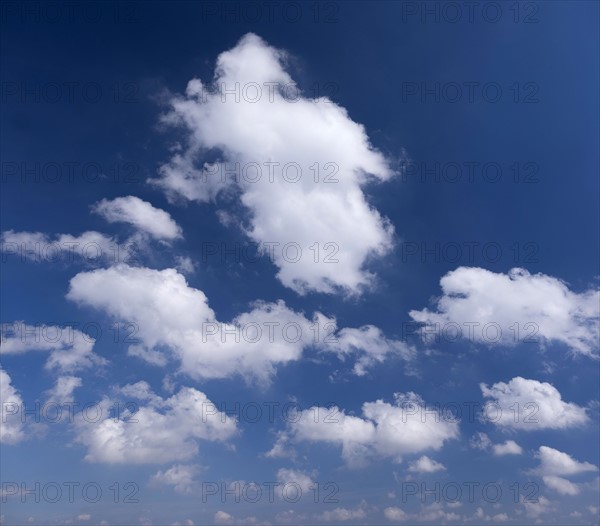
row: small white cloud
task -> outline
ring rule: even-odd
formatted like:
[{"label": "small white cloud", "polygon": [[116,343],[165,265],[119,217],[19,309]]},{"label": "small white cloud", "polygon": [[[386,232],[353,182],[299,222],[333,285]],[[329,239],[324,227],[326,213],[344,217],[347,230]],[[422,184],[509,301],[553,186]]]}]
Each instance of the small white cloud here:
[{"label": "small white cloud", "polygon": [[57,370],[62,373],[71,372],[104,365],[109,362],[103,358],[97,355],[93,351],[95,339],[84,333],[70,326],[65,327],[45,325],[30,326],[22,322],[2,324],[2,345],[0,349],[0,355],[15,354],[21,354],[33,351],[49,352],[45,367],[51,370]]},{"label": "small white cloud", "polygon": [[17,232],[10,230],[2,233],[3,252],[6,258],[15,258],[20,261],[27,260],[37,263],[67,263],[82,262],[94,265],[132,260],[136,257],[135,246],[131,243],[132,239],[124,243],[119,243],[114,239],[96,231],[87,231],[77,236],[69,234],[58,234],[52,237],[39,232]]},{"label": "small white cloud", "polygon": [[418,459],[409,464],[408,472],[424,473],[433,473],[446,470],[444,465],[432,459],[427,456],[423,456]]},{"label": "small white cloud", "polygon": [[317,516],[317,519],[326,522],[343,522],[351,520],[360,520],[366,518],[366,513],[364,509],[364,501],[361,505],[353,509],[351,509],[340,507],[325,511]]},{"label": "small white cloud", "polygon": [[511,440],[507,440],[502,444],[496,444],[492,446],[492,450],[494,455],[498,456],[511,455],[518,455],[522,454],[523,450],[515,441]]},{"label": "small white cloud", "polygon": [[395,522],[399,522],[403,521],[407,519],[407,515],[401,508],[397,507],[388,507],[384,509],[384,516],[390,521]]},{"label": "small white cloud", "polygon": [[[124,411],[116,418],[110,414],[110,410],[119,400],[104,399],[97,405],[102,418],[98,421],[94,418],[78,418],[75,423],[76,441],[88,447],[85,461],[112,464],[158,464],[189,460],[198,454],[198,440],[219,441],[226,441],[237,433],[236,421],[218,410],[203,392],[185,386],[176,394],[165,400],[148,392],[146,405],[140,405],[136,411]],[[162,473],[162,480],[178,475],[185,476],[186,471],[174,470],[169,475]],[[139,393],[144,392],[138,386],[132,390]]]},{"label": "small white cloud", "polygon": [[540,446],[538,453],[538,457],[540,461],[540,465],[535,471],[538,475],[547,476],[553,475],[557,476],[572,475],[588,472],[593,472],[598,471],[598,467],[588,462],[580,462],[574,459],[566,453],[547,446]]},{"label": "small white cloud", "polygon": [[541,477],[545,485],[563,495],[577,495],[580,491],[577,485],[564,478],[552,475],[548,475],[548,476]]},{"label": "small white cloud", "polygon": [[233,522],[233,516],[228,513],[221,510],[220,510],[216,512],[214,516],[214,520],[216,524],[232,524]]},{"label": "small white cloud", "polygon": [[196,265],[193,260],[189,257],[185,256],[176,256],[175,260],[176,264],[176,267],[178,271],[185,275],[194,273],[196,269]]},{"label": "small white cloud", "polygon": [[487,420],[500,427],[511,428],[531,431],[541,429],[564,429],[585,424],[589,420],[585,409],[573,403],[564,402],[559,391],[549,383],[519,377],[515,377],[507,383],[499,382],[489,387],[485,384],[480,385],[483,396],[494,401],[486,403],[485,416]]},{"label": "small white cloud", "polygon": [[343,458],[351,465],[361,465],[371,457],[390,458],[399,463],[403,455],[417,453],[428,449],[437,450],[448,440],[458,437],[458,424],[454,421],[448,421],[435,410],[426,407],[425,402],[415,393],[396,393],[393,405],[380,400],[364,403],[362,407],[362,417],[348,415],[338,408],[313,407],[299,412],[294,421],[289,423],[290,437],[297,441],[327,442],[341,445]]},{"label": "small white cloud", "polygon": [[57,378],[56,385],[48,391],[49,402],[60,404],[73,403],[73,393],[75,389],[82,386],[82,380],[80,377],[70,376],[61,376]]},{"label": "small white cloud", "polygon": [[437,302],[437,308],[433,312],[427,309],[410,311],[410,316],[427,327],[425,334],[442,334],[442,330],[450,324],[459,325],[463,337],[482,344],[511,346],[534,339],[542,345],[557,342],[564,344],[573,352],[591,356],[598,355],[598,342],[600,311],[600,290],[592,289],[579,293],[571,291],[565,283],[557,278],[541,274],[532,275],[524,269],[514,268],[508,274],[496,273],[481,268],[461,267],[444,275],[440,282],[443,294]]},{"label": "small white cloud", "polygon": [[552,502],[545,497],[541,495],[537,500],[537,502],[527,500],[522,498],[521,502],[525,509],[526,515],[531,518],[537,518],[541,515],[546,514],[551,512],[555,509]]},{"label": "small white cloud", "polygon": [[195,465],[187,465],[177,464],[163,472],[164,471],[159,471],[151,477],[151,482],[155,484],[171,485],[177,493],[184,494],[191,494],[196,483],[195,477],[201,470],[199,466]]},{"label": "small white cloud", "polygon": [[480,450],[484,451],[490,448],[492,444],[491,440],[489,439],[488,435],[482,432],[478,432],[472,436],[469,442],[471,448]]},{"label": "small white cloud", "polygon": [[0,437],[1,444],[16,444],[25,438],[24,427],[22,420],[23,400],[13,385],[11,385],[11,378],[5,370],[0,367],[0,410],[1,414]]},{"label": "small white cloud", "polygon": [[120,197],[110,200],[104,199],[94,205],[91,210],[100,215],[110,223],[121,222],[130,224],[140,231],[148,234],[155,239],[164,240],[173,240],[182,237],[181,229],[168,213],[137,197],[131,196]]},{"label": "small white cloud", "polygon": [[308,495],[315,488],[315,484],[310,475],[301,471],[282,468],[277,471],[277,479],[278,483],[284,486],[290,484],[292,484],[300,488],[303,495]]}]

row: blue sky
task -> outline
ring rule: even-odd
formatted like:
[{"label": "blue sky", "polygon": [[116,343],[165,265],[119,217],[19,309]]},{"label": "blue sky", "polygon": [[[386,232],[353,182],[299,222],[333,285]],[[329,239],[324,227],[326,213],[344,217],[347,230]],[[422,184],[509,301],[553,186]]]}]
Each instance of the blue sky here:
[{"label": "blue sky", "polygon": [[1,131],[2,221],[0,516],[3,524],[597,524],[599,515],[598,383],[599,251],[598,3],[590,2],[515,2],[304,2],[2,3]]}]

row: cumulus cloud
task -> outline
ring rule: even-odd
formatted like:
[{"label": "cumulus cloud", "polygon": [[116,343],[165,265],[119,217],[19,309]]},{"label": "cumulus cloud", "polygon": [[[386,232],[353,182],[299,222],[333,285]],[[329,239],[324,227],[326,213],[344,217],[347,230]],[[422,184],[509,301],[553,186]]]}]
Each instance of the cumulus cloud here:
[{"label": "cumulus cloud", "polygon": [[315,482],[308,473],[297,470],[282,468],[277,471],[276,477],[279,484],[284,485],[292,483],[301,489],[303,495],[308,495],[315,487]]},{"label": "cumulus cloud", "polygon": [[540,496],[537,501],[525,499],[524,497],[521,497],[521,502],[525,509],[526,515],[531,518],[537,518],[541,515],[549,513],[555,510],[555,508],[552,502],[544,496]]},{"label": "cumulus cloud", "polygon": [[409,466],[408,471],[412,472],[421,473],[432,473],[446,470],[444,465],[426,456],[423,456],[418,459],[410,463]]},{"label": "cumulus cloud", "polygon": [[493,454],[497,456],[512,455],[518,455],[522,454],[523,450],[514,440],[508,440],[501,444],[494,444],[492,447]]},{"label": "cumulus cloud", "polygon": [[305,348],[314,347],[324,352],[347,354],[352,350],[359,358],[358,367],[361,373],[371,364],[380,361],[386,353],[399,353],[403,356],[402,346],[384,338],[379,344],[373,334],[380,334],[378,329],[370,327],[355,330],[357,335],[351,337],[342,329],[339,339],[335,337],[336,321],[317,312],[311,319],[288,308],[283,301],[274,303],[256,302],[251,311],[240,314],[228,323],[219,322],[204,293],[189,286],[183,276],[173,269],[158,270],[120,265],[77,274],[70,282],[69,299],[104,311],[118,319],[125,319],[136,324],[139,343],[131,346],[128,352],[157,365],[164,365],[169,357],[174,357],[180,362],[182,371],[194,378],[223,378],[237,374],[266,383],[274,373],[276,365],[298,360]]},{"label": "cumulus cloud", "polygon": [[20,322],[2,324],[2,346],[0,346],[0,355],[21,354],[33,351],[49,352],[48,358],[45,365],[46,369],[58,371],[62,373],[75,371],[93,367],[105,365],[108,361],[93,352],[95,339],[88,335],[70,326],[63,327],[43,324],[33,326]]},{"label": "cumulus cloud", "polygon": [[390,521],[395,522],[399,522],[407,519],[407,515],[401,508],[395,507],[388,507],[384,509],[384,516]]},{"label": "cumulus cloud", "polygon": [[289,426],[290,439],[297,441],[323,442],[342,446],[342,456],[349,465],[360,465],[373,457],[390,458],[397,462],[401,462],[402,456],[421,452],[428,449],[439,450],[445,442],[458,436],[458,424],[454,421],[448,421],[434,409],[426,407],[425,402],[418,396],[413,393],[395,393],[395,404],[386,403],[382,400],[364,403],[362,407],[363,417],[348,415],[338,408],[313,407],[299,412]]},{"label": "cumulus cloud", "polygon": [[47,392],[49,402],[60,404],[72,403],[74,399],[73,396],[74,390],[82,386],[82,378],[69,375],[67,376],[59,376],[54,387]]},{"label": "cumulus cloud", "polygon": [[[133,385],[133,391],[125,388],[124,393],[137,393],[143,403],[134,411],[127,405],[121,403],[120,407],[127,407],[118,415],[111,415],[111,408],[119,401],[105,398],[98,404],[100,419],[78,418],[75,423],[76,441],[87,447],[86,461],[98,463],[119,464],[159,464],[189,460],[198,454],[198,440],[215,441],[226,441],[237,433],[236,421],[218,410],[205,394],[193,388],[185,387],[168,399],[163,399],[153,393],[144,381]],[[169,476],[163,473],[162,480]]]},{"label": "cumulus cloud", "polygon": [[566,479],[561,477],[549,475],[542,477],[544,484],[550,488],[563,495],[576,495],[580,492],[578,485],[573,483]]},{"label": "cumulus cloud", "polygon": [[337,333],[335,340],[329,348],[343,358],[348,355],[360,354],[354,366],[354,373],[359,376],[365,375],[370,368],[377,363],[381,363],[391,354],[399,356],[408,362],[416,356],[416,349],[399,340],[387,339],[379,328],[372,325],[367,325],[360,328],[344,328]]},{"label": "cumulus cloud", "polygon": [[472,436],[469,442],[471,448],[480,450],[484,451],[490,448],[492,444],[491,440],[489,439],[488,435],[482,432],[478,432]]},{"label": "cumulus cloud", "polygon": [[538,457],[540,461],[540,465],[534,472],[544,476],[563,476],[574,475],[586,472],[593,472],[598,471],[598,467],[588,462],[579,462],[567,454],[547,446],[541,446],[538,451]]},{"label": "cumulus cloud", "polygon": [[23,406],[23,400],[11,382],[11,378],[5,370],[0,367],[0,408],[2,425],[0,425],[0,442],[3,444],[15,444],[21,441],[25,438],[24,427],[21,416],[21,409]]},{"label": "cumulus cloud", "polygon": [[[191,79],[184,96],[173,96],[163,122],[186,130],[186,141],[160,169],[160,177],[152,182],[165,190],[169,197],[201,202],[214,201],[218,196],[237,197],[251,216],[244,233],[258,244],[277,243],[279,248],[269,253],[278,269],[277,278],[285,285],[300,293],[311,291],[332,293],[340,290],[355,294],[371,284],[374,276],[365,269],[369,259],[385,255],[392,246],[393,227],[368,202],[363,191],[366,183],[388,180],[395,175],[384,156],[372,147],[363,126],[351,120],[346,110],[324,97],[312,99],[297,92],[292,101],[285,93],[296,86],[285,68],[286,54],[270,46],[254,34],[246,34],[234,48],[219,55],[213,85],[207,86],[198,79]],[[287,252],[280,249],[288,243],[295,243],[295,249]]]},{"label": "cumulus cloud", "polygon": [[151,477],[151,484],[158,484],[173,486],[176,492],[182,494],[189,494],[193,492],[193,489],[196,484],[195,478],[200,471],[200,467],[196,465],[187,465],[177,464],[164,471],[159,471]]},{"label": "cumulus cloud", "polygon": [[104,199],[92,206],[92,210],[111,223],[120,222],[130,224],[140,231],[148,234],[155,239],[164,240],[173,240],[182,237],[181,229],[168,213],[137,197],[129,195],[130,196],[120,197],[110,200]]},{"label": "cumulus cloud", "polygon": [[38,232],[17,232],[10,230],[2,233],[2,250],[7,259],[13,258],[20,261],[28,260],[38,263],[73,263],[77,261],[92,264],[115,263],[121,261],[133,261],[136,256],[135,240],[131,239],[125,243],[120,244],[113,238],[95,231],[87,231],[77,236],[69,234],[57,234],[53,236]]},{"label": "cumulus cloud", "polygon": [[525,430],[552,429],[564,429],[582,425],[589,421],[585,408],[572,403],[564,402],[559,391],[549,383],[519,377],[515,377],[507,383],[499,382],[489,387],[485,384],[480,384],[483,396],[493,400],[486,404],[486,417],[497,426]]},{"label": "cumulus cloud", "polygon": [[233,523],[233,516],[230,514],[221,510],[220,510],[215,513],[214,517],[215,523],[220,524],[229,524]]},{"label": "cumulus cloud", "polygon": [[481,268],[461,267],[444,275],[440,282],[443,294],[437,301],[436,309],[411,310],[409,315],[416,321],[425,324],[424,335],[428,337],[435,335],[442,336],[452,329],[452,339],[457,333],[475,342],[496,345],[513,346],[519,342],[536,341],[543,345],[557,342],[565,345],[573,352],[591,356],[598,356],[598,343],[600,308],[600,290],[592,289],[579,293],[571,291],[565,283],[557,278],[542,274],[533,275],[523,269],[515,268],[507,274],[492,272]]}]

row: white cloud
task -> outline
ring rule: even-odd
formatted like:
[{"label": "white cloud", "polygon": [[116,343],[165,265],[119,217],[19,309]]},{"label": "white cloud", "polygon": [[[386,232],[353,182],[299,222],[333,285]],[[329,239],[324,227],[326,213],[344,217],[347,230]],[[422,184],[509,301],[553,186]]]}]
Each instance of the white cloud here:
[{"label": "white cloud", "polygon": [[397,522],[402,521],[407,519],[407,515],[401,508],[395,507],[388,507],[384,509],[384,516],[390,521]]},{"label": "white cloud", "polygon": [[97,422],[95,417],[79,418],[75,422],[76,441],[83,444],[87,447],[86,461],[93,462],[115,464],[157,464],[186,461],[198,454],[197,440],[226,441],[237,433],[235,420],[220,412],[205,394],[193,388],[185,387],[172,397],[163,400],[155,395],[141,383],[136,384],[133,391],[125,389],[124,393],[138,392],[142,397],[145,392],[146,405],[140,405],[137,411],[124,411],[117,417],[110,414],[110,409],[117,401],[106,398],[98,405],[102,417]]},{"label": "white cloud", "polygon": [[565,283],[556,278],[542,274],[532,275],[523,269],[513,268],[508,274],[496,273],[481,268],[461,267],[444,275],[440,282],[444,294],[438,299],[436,311],[427,309],[409,311],[413,319],[426,325],[425,335],[444,335],[444,329],[449,330],[450,324],[458,324],[462,336],[475,342],[496,345],[513,346],[517,343],[534,339],[543,345],[555,342],[563,343],[574,352],[592,356],[598,354],[599,316],[600,291],[592,289],[579,293],[571,291]]},{"label": "white cloud", "polygon": [[191,494],[196,483],[195,477],[200,471],[200,467],[196,465],[187,465],[177,464],[164,471],[159,471],[151,477],[151,483],[158,484],[169,485],[173,486],[176,492],[182,494]]},{"label": "white cloud", "polygon": [[10,230],[2,233],[3,252],[6,258],[15,258],[21,261],[28,260],[38,263],[72,263],[78,261],[82,261],[89,264],[114,263],[121,261],[133,261],[136,255],[135,237],[120,245],[115,239],[95,231],[87,231],[77,236],[69,234],[57,234],[52,237],[40,232],[17,232]]},{"label": "white cloud", "polygon": [[484,451],[490,448],[492,444],[491,440],[489,439],[488,435],[482,432],[478,432],[472,436],[469,442],[470,447],[474,449],[478,449]]},{"label": "white cloud", "polygon": [[301,489],[302,495],[310,495],[310,493],[315,487],[315,483],[311,476],[301,471],[283,468],[282,468],[277,471],[277,481],[282,485],[293,484]]},{"label": "white cloud", "polygon": [[498,426],[523,430],[554,429],[564,429],[585,424],[589,420],[585,409],[573,403],[564,402],[559,391],[549,383],[516,377],[507,383],[501,382],[494,384],[490,387],[485,384],[480,384],[483,396],[494,401],[486,403],[485,412],[486,419]]},{"label": "white cloud", "polygon": [[237,374],[266,383],[275,372],[275,366],[300,359],[304,349],[314,346],[325,352],[348,353],[351,348],[359,357],[361,371],[370,364],[381,360],[386,353],[403,352],[395,342],[384,339],[382,344],[377,343],[374,333],[381,334],[375,327],[356,330],[358,335],[368,335],[361,342],[356,336],[351,344],[346,328],[340,331],[341,337],[335,340],[336,321],[316,312],[311,319],[288,308],[282,300],[276,303],[256,302],[250,312],[240,314],[228,323],[219,322],[202,291],[190,287],[183,276],[173,269],[157,270],[120,265],[77,274],[70,282],[69,299],[100,309],[119,320],[126,320],[136,324],[139,343],[131,346],[128,352],[157,365],[164,365],[169,357],[175,357],[181,364],[181,370],[194,378],[223,378]]},{"label": "white cloud", "polygon": [[358,507],[354,509],[350,509],[341,507],[337,507],[332,510],[328,510],[323,512],[317,516],[317,519],[326,522],[344,522],[350,520],[358,520],[366,518],[366,512],[362,507]]},{"label": "white cloud", "polygon": [[24,426],[22,419],[23,400],[15,388],[11,383],[11,377],[6,373],[4,369],[0,368],[0,410],[1,414],[0,437],[0,442],[4,444],[15,444],[25,439]]},{"label": "white cloud", "polygon": [[91,515],[89,514],[81,514],[77,516],[77,518],[78,520],[87,521],[91,519]]},{"label": "white cloud", "polygon": [[525,509],[527,517],[536,518],[543,514],[549,513],[555,509],[552,502],[545,497],[541,495],[537,500],[537,502],[533,501],[526,500],[521,496],[521,501]]},{"label": "white cloud", "polygon": [[189,257],[185,256],[176,256],[175,259],[176,267],[179,272],[183,274],[192,274],[196,269],[196,265],[193,260]]},{"label": "white cloud", "polygon": [[459,514],[452,512],[448,512],[442,509],[442,504],[438,502],[431,503],[433,504],[425,506],[421,512],[413,515],[414,519],[420,522],[424,522],[441,521],[445,523],[449,521],[456,521],[462,519]]},{"label": "white cloud", "polygon": [[423,400],[413,393],[404,394],[396,393],[394,405],[379,400],[362,404],[362,417],[348,415],[338,408],[313,407],[300,412],[289,424],[291,438],[297,441],[323,442],[341,445],[343,458],[350,464],[359,465],[371,457],[391,458],[399,463],[403,455],[417,453],[428,449],[439,450],[446,441],[458,437],[458,424],[453,421],[448,421],[434,409],[427,408]]},{"label": "white cloud", "polygon": [[70,376],[59,376],[54,387],[48,391],[49,402],[53,402],[59,404],[73,403],[73,393],[75,389],[82,386],[82,380],[80,377]]},{"label": "white cloud", "polygon": [[492,447],[493,454],[497,456],[512,455],[518,455],[522,454],[523,450],[515,441],[511,440],[507,440],[502,444],[494,444]]},{"label": "white cloud", "polygon": [[538,453],[538,457],[540,460],[540,466],[534,471],[543,476],[556,476],[573,475],[586,472],[593,472],[598,471],[598,467],[588,462],[579,462],[567,454],[547,446],[540,446]]},{"label": "white cloud", "polygon": [[340,330],[335,337],[335,343],[330,345],[330,349],[335,352],[342,358],[349,354],[358,354],[360,355],[355,364],[354,369],[354,373],[359,376],[365,375],[368,369],[377,363],[383,362],[390,354],[399,356],[408,361],[412,360],[416,354],[416,349],[399,340],[392,340],[385,337],[380,329],[372,325],[367,325],[358,329],[354,328],[345,328]]},{"label": "white cloud", "polygon": [[173,240],[182,237],[181,229],[168,213],[137,197],[129,195],[130,196],[120,197],[110,200],[104,199],[92,206],[92,210],[96,213],[100,215],[110,223],[121,222],[131,224],[137,229],[148,234],[155,239],[164,240]]},{"label": "white cloud", "polygon": [[93,352],[95,339],[71,326],[64,327],[48,325],[28,325],[22,322],[2,324],[2,345],[0,349],[0,355],[21,354],[33,351],[49,352],[45,367],[50,370],[55,370],[62,373],[75,371],[98,366],[105,365],[107,361]]},{"label": "white cloud", "polygon": [[[189,81],[185,96],[173,96],[164,122],[187,129],[187,141],[160,170],[160,178],[152,181],[164,189],[170,198],[181,198],[201,202],[214,201],[218,195],[231,197],[237,194],[250,215],[250,225],[244,231],[255,243],[279,243],[271,255],[279,271],[276,277],[285,285],[300,293],[309,291],[358,293],[373,282],[373,276],[364,268],[369,259],[383,255],[391,249],[393,228],[366,200],[362,188],[370,181],[386,181],[394,175],[383,155],[371,147],[363,126],[351,120],[345,109],[325,98],[311,99],[300,95],[291,102],[282,87],[293,86],[293,81],[284,68],[285,53],[269,46],[256,35],[248,34],[232,49],[219,55],[213,86],[226,88],[210,93],[198,78]],[[296,257],[295,250],[283,251],[282,247],[289,243],[297,243],[301,250]],[[218,153],[217,161],[211,163],[205,162],[209,151]],[[224,93],[236,87],[243,93],[236,102],[235,95]],[[239,176],[235,183],[227,172],[236,168]],[[253,102],[257,87],[263,95]],[[323,181],[334,172],[333,178]]]},{"label": "white cloud", "polygon": [[552,475],[548,475],[548,476],[541,477],[545,485],[563,495],[569,495],[573,496],[579,493],[579,487],[575,484],[564,478]]},{"label": "white cloud", "polygon": [[220,510],[215,513],[214,517],[215,523],[220,524],[232,524],[233,522],[233,516],[228,513],[221,510]]},{"label": "white cloud", "polygon": [[408,470],[409,472],[424,473],[432,473],[446,470],[444,465],[426,456],[423,456],[418,459],[410,463]]}]

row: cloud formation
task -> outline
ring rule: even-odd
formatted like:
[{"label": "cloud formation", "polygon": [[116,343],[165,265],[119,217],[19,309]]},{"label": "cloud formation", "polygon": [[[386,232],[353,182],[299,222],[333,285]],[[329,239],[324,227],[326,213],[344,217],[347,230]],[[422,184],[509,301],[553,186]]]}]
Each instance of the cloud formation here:
[{"label": "cloud formation", "polygon": [[460,267],[441,278],[442,296],[438,299],[435,310],[410,310],[410,316],[416,321],[424,324],[427,329],[424,334],[443,336],[452,324],[452,337],[458,333],[474,342],[493,345],[513,346],[520,342],[537,342],[542,346],[554,343],[560,343],[568,347],[572,352],[590,356],[598,356],[598,344],[600,309],[600,290],[592,289],[579,293],[571,291],[565,283],[557,278],[542,274],[533,275],[523,269],[516,268],[504,274],[473,267]]},{"label": "cloud formation", "polygon": [[111,223],[120,222],[130,224],[138,230],[148,234],[155,239],[164,240],[173,240],[182,237],[181,229],[168,213],[137,197],[129,195],[130,196],[120,197],[110,200],[104,199],[92,206],[92,210]]},{"label": "cloud formation", "polygon": [[285,436],[286,440],[330,443],[341,446],[343,459],[349,464],[358,466],[374,458],[389,458],[396,462],[401,462],[403,456],[417,453],[427,450],[439,450],[446,441],[459,437],[458,422],[448,420],[435,409],[427,407],[423,399],[413,393],[395,393],[394,398],[396,403],[392,404],[380,400],[364,403],[362,407],[362,417],[349,415],[337,407],[313,407],[300,412],[289,424],[289,434]]},{"label": "cloud formation", "polygon": [[[324,97],[313,99],[299,93],[293,80],[285,69],[286,53],[270,46],[251,32],[243,37],[234,48],[219,55],[212,85],[205,85],[199,78],[189,81],[185,95],[171,97],[169,111],[162,121],[186,131],[186,142],[160,170],[160,178],[153,180],[172,199],[180,198],[200,202],[214,201],[218,196],[237,197],[250,214],[250,224],[244,231],[253,242],[260,243],[295,244],[289,251],[274,250],[272,258],[278,268],[277,279],[300,294],[310,291],[329,293],[340,291],[356,294],[373,282],[374,276],[365,269],[369,259],[382,256],[391,249],[393,228],[367,201],[363,188],[369,181],[386,181],[394,176],[386,158],[372,147],[363,126],[350,119],[346,110]],[[295,88],[296,98],[285,97],[290,88]]]},{"label": "cloud formation", "polygon": [[104,365],[109,362],[93,352],[96,339],[70,326],[63,327],[50,325],[28,325],[23,322],[2,324],[2,345],[0,349],[0,355],[21,354],[33,351],[49,352],[49,355],[45,365],[46,369],[66,373]]},{"label": "cloud formation", "polygon": [[485,384],[479,384],[484,397],[492,400],[486,404],[485,412],[487,419],[499,427],[511,428],[523,430],[556,429],[564,429],[583,425],[589,421],[585,408],[572,403],[564,402],[559,391],[549,383],[519,377],[515,377],[507,383],[501,382],[496,383],[489,387]]},{"label": "cloud formation", "polygon": [[25,438],[24,427],[21,410],[23,406],[23,401],[16,389],[12,384],[11,378],[5,370],[0,368],[0,414],[2,425],[0,425],[0,442],[4,444],[15,444],[21,441]]},{"label": "cloud formation", "polygon": [[67,297],[72,300],[104,311],[117,319],[125,319],[136,325],[139,343],[130,346],[128,352],[156,365],[164,366],[171,357],[180,362],[182,371],[195,379],[222,378],[238,375],[263,383],[268,382],[275,371],[276,366],[299,360],[304,349],[314,347],[322,351],[345,355],[352,353],[359,358],[354,371],[363,375],[365,369],[393,353],[407,359],[412,355],[401,343],[385,339],[378,329],[370,326],[359,329],[341,329],[339,339],[335,334],[337,327],[335,320],[317,312],[310,318],[288,308],[283,301],[272,303],[256,302],[251,311],[240,314],[228,323],[218,321],[203,292],[188,285],[184,276],[173,269],[158,270],[120,265],[77,274],[71,281]]},{"label": "cloud formation", "polygon": [[[138,397],[140,403],[135,412],[127,405],[120,415],[111,415],[111,409],[118,400],[104,399],[98,404],[100,410],[101,420],[78,418],[75,423],[76,441],[88,448],[84,459],[89,462],[115,464],[159,464],[185,461],[197,456],[199,449],[197,441],[226,441],[237,434],[237,427],[234,419],[219,411],[204,393],[189,387],[183,387],[179,392],[167,399],[163,399],[152,392],[146,382],[125,386],[124,392],[130,397]],[[163,473],[160,480],[170,477]]]}]

